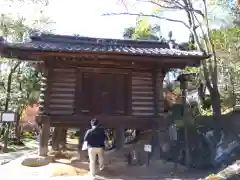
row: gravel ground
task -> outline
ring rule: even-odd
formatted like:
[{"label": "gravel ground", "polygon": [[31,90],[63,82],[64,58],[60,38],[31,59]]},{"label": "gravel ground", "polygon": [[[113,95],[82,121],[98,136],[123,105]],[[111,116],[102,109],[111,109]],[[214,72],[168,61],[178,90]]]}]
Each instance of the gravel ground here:
[{"label": "gravel ground", "polygon": [[[0,166],[8,163],[13,160],[26,155],[31,154],[37,151],[38,145],[36,141],[32,140],[33,141],[25,142],[25,147],[30,149],[26,150],[18,150],[16,146],[16,152],[14,152],[4,153],[0,154]],[[20,148],[22,148],[21,146]]]},{"label": "gravel ground", "polygon": [[22,156],[34,153],[37,151],[35,150],[23,150],[25,151],[16,152],[1,154],[0,155],[0,166],[3,165],[4,165],[12,161],[13,160],[14,160]]},{"label": "gravel ground", "polygon": [[[202,172],[194,173],[196,172],[185,171],[185,168],[179,166],[178,172],[175,173],[175,176],[172,175],[173,168],[173,164],[168,162],[158,161],[154,163],[151,163],[149,169],[145,166],[134,166],[136,167],[127,166],[126,162],[122,162],[121,158],[116,157],[116,153],[113,151],[106,152],[107,157],[115,156],[111,158],[111,162],[107,168],[106,167],[105,173],[95,179],[104,180],[165,180],[176,180],[180,179],[191,180],[197,179],[200,177],[205,177]],[[0,166],[1,179],[13,179],[11,180],[25,178],[44,179],[56,179],[75,180],[73,179],[83,180],[85,179],[90,180],[90,177],[88,175],[78,176],[71,176],[63,177],[65,176],[52,177],[51,178],[52,174],[51,170],[56,167],[58,163],[52,163],[48,165],[40,167],[30,167],[22,166],[21,164],[24,159],[31,157],[36,157],[32,151],[29,155],[29,152],[25,152],[22,156],[4,165]]]},{"label": "gravel ground", "polygon": [[[29,178],[40,179],[59,179],[57,180],[63,179],[68,180],[72,180],[76,179],[81,180],[87,179],[90,180],[90,178],[88,175],[78,176],[71,176],[63,177],[65,176],[51,177],[52,172],[50,172],[54,165],[54,168],[59,165],[55,164],[57,163],[50,164],[46,166],[40,167],[30,167],[22,166],[21,164],[24,159],[31,157],[36,157],[36,155],[25,155],[12,161],[9,163],[1,166],[0,169],[1,179],[13,179],[11,180],[25,178],[23,179]],[[177,180],[181,178],[175,178],[170,176],[166,176],[166,174],[150,176],[151,175],[142,176],[139,174],[143,174],[144,168],[140,167],[139,171],[141,171],[141,173],[137,173],[138,168],[134,168],[133,172],[130,174],[135,174],[135,176],[132,175],[127,177],[125,176],[121,176],[118,172],[118,175],[111,177],[106,178],[99,176],[95,179],[104,180],[111,180],[109,179],[116,180],[167,180],[172,180],[176,179]],[[180,179],[190,180],[199,179],[197,178],[182,178]],[[14,168],[14,173],[12,173],[13,171]],[[137,177],[137,176],[141,176],[142,177]]]}]

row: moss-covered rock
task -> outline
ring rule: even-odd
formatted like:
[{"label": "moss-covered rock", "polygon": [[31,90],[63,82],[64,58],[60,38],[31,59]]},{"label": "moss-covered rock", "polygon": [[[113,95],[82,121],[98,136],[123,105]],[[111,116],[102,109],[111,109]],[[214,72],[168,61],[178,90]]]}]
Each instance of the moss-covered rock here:
[{"label": "moss-covered rock", "polygon": [[209,175],[207,178],[206,176],[206,180],[221,180],[222,179],[219,175],[213,174]]},{"label": "moss-covered rock", "polygon": [[216,174],[212,174],[205,178],[205,180],[239,180],[240,178],[240,165],[237,161],[235,164],[229,166]]},{"label": "moss-covered rock", "polygon": [[48,165],[51,161],[50,159],[41,157],[34,157],[32,158],[27,158],[23,160],[22,165],[30,167],[37,167],[44,166]]}]

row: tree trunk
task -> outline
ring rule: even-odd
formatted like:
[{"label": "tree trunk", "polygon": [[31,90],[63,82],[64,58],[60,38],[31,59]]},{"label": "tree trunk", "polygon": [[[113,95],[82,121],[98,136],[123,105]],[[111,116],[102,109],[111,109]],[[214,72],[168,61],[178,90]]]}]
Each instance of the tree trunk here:
[{"label": "tree trunk", "polygon": [[11,70],[8,76],[7,86],[6,95],[5,102],[5,106],[4,110],[7,111],[9,106],[10,97],[11,91],[12,77],[13,73]]},{"label": "tree trunk", "polygon": [[[5,104],[5,106],[4,111],[8,111],[9,107],[9,106],[11,91],[12,80],[13,74],[16,70],[20,64],[20,62],[17,62],[13,68],[12,67],[8,76],[7,85],[6,93]],[[9,130],[10,126],[8,123],[7,127],[7,131],[5,128],[2,128],[2,130],[1,134],[4,134],[4,149],[5,153],[7,151],[8,139],[10,128]]]},{"label": "tree trunk", "polygon": [[213,117],[215,121],[219,121],[221,117],[221,108],[220,95],[218,90],[212,89],[211,94],[210,92],[210,96],[212,101],[213,115]]},{"label": "tree trunk", "polygon": [[202,102],[205,100],[205,88],[202,82],[198,83],[200,84],[200,87],[198,89],[198,93],[200,98]]},{"label": "tree trunk", "polygon": [[[4,111],[7,111],[8,110],[10,98],[11,88],[12,79],[13,71],[11,70],[8,76],[7,87],[6,93],[5,104]],[[7,148],[8,144],[8,138],[9,134],[10,126],[9,124],[4,123],[1,134],[4,135],[4,145],[3,152],[7,152],[8,146]],[[7,125],[7,129],[4,127],[6,127],[5,125]]]},{"label": "tree trunk", "polygon": [[21,141],[21,130],[20,125],[19,121],[20,123],[21,111],[19,110],[18,109],[17,114],[16,122],[15,127],[16,125],[15,130],[15,134],[17,142],[15,143],[20,144],[21,143],[20,139]]},{"label": "tree trunk", "polygon": [[221,108],[220,95],[218,89],[212,88],[214,89],[211,89],[210,93],[210,97],[212,102],[213,118],[215,122],[215,137],[220,138],[221,134],[221,120],[220,122],[221,116]]},{"label": "tree trunk", "polygon": [[6,95],[5,102],[5,106],[4,110],[7,111],[9,107],[9,103],[10,99],[11,91],[12,80],[13,74],[16,70],[20,64],[20,62],[17,62],[13,68],[11,70],[8,76],[7,84]]}]

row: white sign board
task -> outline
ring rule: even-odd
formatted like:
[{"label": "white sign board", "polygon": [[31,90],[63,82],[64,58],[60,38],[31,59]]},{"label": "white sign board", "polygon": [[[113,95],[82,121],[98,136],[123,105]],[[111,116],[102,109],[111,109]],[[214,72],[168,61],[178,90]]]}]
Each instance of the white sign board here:
[{"label": "white sign board", "polygon": [[14,122],[15,120],[15,113],[7,112],[3,112],[2,115],[2,122]]},{"label": "white sign board", "polygon": [[152,146],[148,144],[146,145],[144,145],[144,151],[147,152],[152,152]]},{"label": "white sign board", "polygon": [[169,127],[169,132],[170,140],[176,141],[178,138],[177,129],[176,124],[174,124]]}]

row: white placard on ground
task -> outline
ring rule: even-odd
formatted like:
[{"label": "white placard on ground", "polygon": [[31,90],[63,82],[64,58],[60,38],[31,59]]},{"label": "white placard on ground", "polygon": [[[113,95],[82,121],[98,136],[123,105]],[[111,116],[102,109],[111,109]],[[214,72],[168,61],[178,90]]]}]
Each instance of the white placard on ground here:
[{"label": "white placard on ground", "polygon": [[147,144],[145,145],[144,146],[144,151],[147,152],[152,152],[152,146],[148,144]]}]

